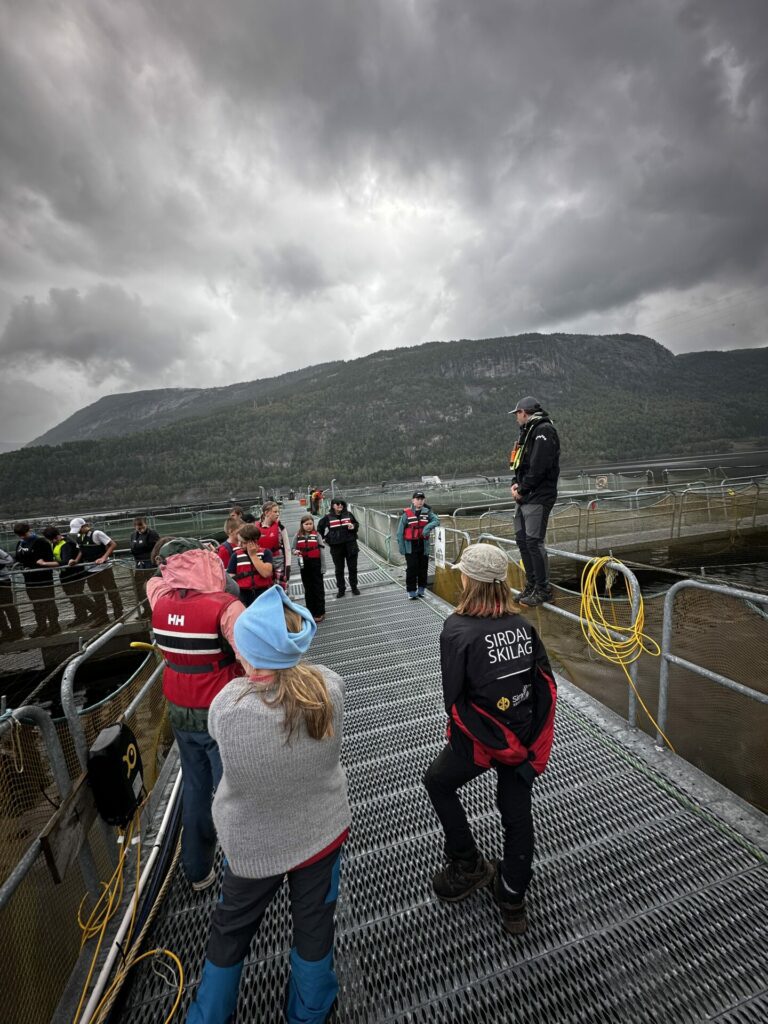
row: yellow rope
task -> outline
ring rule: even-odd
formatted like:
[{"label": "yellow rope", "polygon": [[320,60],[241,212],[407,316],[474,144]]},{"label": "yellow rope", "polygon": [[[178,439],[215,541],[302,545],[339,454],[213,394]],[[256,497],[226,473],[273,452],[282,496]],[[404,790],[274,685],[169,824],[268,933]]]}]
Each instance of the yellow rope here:
[{"label": "yellow rope", "polygon": [[[615,623],[615,608],[611,601],[614,623],[606,619],[598,592],[598,581],[601,572],[610,573],[608,563],[618,561],[608,555],[593,560],[585,565],[581,580],[581,603],[580,612],[582,632],[589,647],[606,660],[621,667],[639,703],[649,720],[662,737],[670,750],[674,751],[674,747],[668,738],[661,730],[637,689],[627,667],[637,661],[643,653],[656,657],[660,656],[660,649],[655,640],[643,632],[644,622],[644,604],[641,596],[635,620],[628,626],[620,626]],[[627,596],[631,600],[629,581],[624,577]],[[625,639],[619,640],[611,636],[609,631],[623,635]]]}]

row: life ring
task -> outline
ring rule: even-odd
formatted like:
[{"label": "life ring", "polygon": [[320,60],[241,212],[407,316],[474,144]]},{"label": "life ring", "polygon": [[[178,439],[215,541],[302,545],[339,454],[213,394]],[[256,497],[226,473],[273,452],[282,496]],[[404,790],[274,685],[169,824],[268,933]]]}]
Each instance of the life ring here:
[{"label": "life ring", "polygon": [[596,478],[595,482],[598,489],[604,489],[608,484],[608,476],[601,476]]}]

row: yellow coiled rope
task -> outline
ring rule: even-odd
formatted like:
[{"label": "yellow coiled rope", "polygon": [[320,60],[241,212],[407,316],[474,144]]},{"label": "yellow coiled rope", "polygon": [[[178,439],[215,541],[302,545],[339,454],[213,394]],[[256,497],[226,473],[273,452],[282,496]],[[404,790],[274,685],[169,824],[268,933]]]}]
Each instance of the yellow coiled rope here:
[{"label": "yellow coiled rope", "polygon": [[[674,751],[674,747],[668,738],[661,730],[637,689],[628,669],[644,653],[656,657],[660,656],[660,649],[655,640],[643,632],[644,624],[644,603],[641,595],[635,620],[629,626],[621,626],[606,619],[598,591],[598,582],[601,573],[605,573],[610,583],[614,570],[609,568],[609,563],[618,563],[617,559],[607,556],[594,559],[585,565],[581,579],[581,601],[580,612],[582,633],[589,647],[606,660],[621,667],[639,703],[649,720],[662,737],[670,750]],[[628,580],[624,576],[627,598],[631,602],[631,589]],[[609,631],[622,635],[624,639],[616,639]]]}]

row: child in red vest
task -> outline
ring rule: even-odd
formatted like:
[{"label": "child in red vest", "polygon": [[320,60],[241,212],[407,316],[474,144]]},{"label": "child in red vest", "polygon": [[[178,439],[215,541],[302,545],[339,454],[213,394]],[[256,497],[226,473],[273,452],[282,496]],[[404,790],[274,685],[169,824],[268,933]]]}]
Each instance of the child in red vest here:
[{"label": "child in red vest", "polygon": [[325,597],[323,576],[325,567],[324,556],[325,545],[316,530],[313,515],[306,514],[301,519],[299,529],[294,539],[292,550],[299,558],[301,577],[304,586],[306,606],[317,623],[325,618]]},{"label": "child in red vest", "polygon": [[256,524],[242,524],[238,534],[238,545],[234,548],[227,570],[235,579],[240,589],[240,599],[247,608],[266,589],[273,585],[273,561],[271,551],[260,548],[261,530]]}]

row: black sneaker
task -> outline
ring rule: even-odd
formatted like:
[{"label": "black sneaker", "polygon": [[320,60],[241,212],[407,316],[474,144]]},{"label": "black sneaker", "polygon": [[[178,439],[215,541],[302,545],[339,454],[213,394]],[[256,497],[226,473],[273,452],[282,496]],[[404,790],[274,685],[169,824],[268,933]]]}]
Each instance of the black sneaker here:
[{"label": "black sneaker", "polygon": [[493,863],[486,860],[479,852],[474,861],[468,862],[446,857],[446,864],[432,879],[433,890],[438,898],[448,902],[457,902],[463,900],[476,890],[488,884],[491,880],[495,869]]},{"label": "black sneaker", "polygon": [[357,586],[351,586],[351,591],[354,596],[360,596],[361,592]]},{"label": "black sneaker", "polygon": [[554,596],[554,593],[551,587],[536,587],[530,595],[518,598],[518,603],[527,607],[535,607],[545,603],[551,602]]},{"label": "black sneaker", "polygon": [[502,922],[505,929],[509,934],[518,935],[525,933],[528,926],[525,898],[515,901],[505,889],[500,876],[500,868],[497,864],[493,869],[490,887],[501,912]]},{"label": "black sneaker", "polygon": [[531,596],[536,588],[534,583],[528,581],[520,592],[515,599],[516,603],[521,603],[522,600]]},{"label": "black sneaker", "polygon": [[338,590],[336,596],[337,599],[342,598],[345,596],[345,590]]}]

